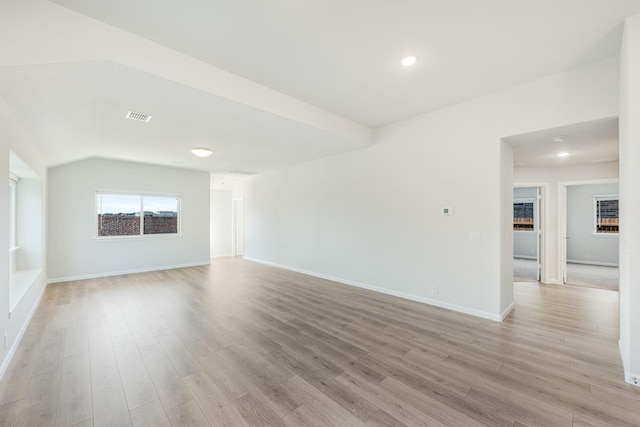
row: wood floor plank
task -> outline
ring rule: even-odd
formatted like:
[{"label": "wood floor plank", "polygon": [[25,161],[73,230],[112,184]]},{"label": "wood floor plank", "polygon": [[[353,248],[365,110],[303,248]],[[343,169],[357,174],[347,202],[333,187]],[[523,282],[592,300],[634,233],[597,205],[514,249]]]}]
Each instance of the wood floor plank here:
[{"label": "wood floor plank", "polygon": [[154,400],[154,401],[138,407],[130,411],[131,422],[133,427],[170,427],[171,423],[160,400]]},{"label": "wood floor plank", "polygon": [[111,364],[97,365],[91,367],[92,402],[94,421],[94,427],[125,427],[131,425],[131,421],[128,407],[117,364]]},{"label": "wood floor plank", "polygon": [[130,410],[154,400],[158,399],[158,395],[137,347],[135,343],[113,349],[116,355],[120,377],[128,406]]},{"label": "wood floor plank", "polygon": [[209,421],[212,426],[248,426],[245,420],[209,375],[202,371],[185,377],[184,381],[196,401]]},{"label": "wood floor plank", "polygon": [[92,419],[93,415],[91,392],[91,373],[90,369],[89,352],[69,356],[64,359],[62,370],[62,377],[59,392],[56,426],[71,426],[87,420]]},{"label": "wood floor plank", "polygon": [[192,400],[192,396],[184,384],[181,377],[171,363],[159,343],[155,343],[139,348],[140,353],[155,388],[165,409],[170,409]]},{"label": "wood floor plank", "polygon": [[173,426],[188,427],[209,427],[211,426],[195,401],[192,400],[181,405],[166,411]]},{"label": "wood floor plank", "polygon": [[77,281],[49,285],[0,384],[0,425],[77,425],[86,426],[173,425],[325,425],[588,426],[639,426],[640,389],[624,383],[618,343],[618,293],[578,287],[519,283],[514,286],[516,309],[500,323],[234,258],[220,258],[205,266]]},{"label": "wood floor plank", "polygon": [[61,377],[61,370],[58,370],[32,377],[26,399],[26,403],[24,407],[26,411],[24,425],[32,426],[55,426],[56,415],[58,404],[58,393]]}]

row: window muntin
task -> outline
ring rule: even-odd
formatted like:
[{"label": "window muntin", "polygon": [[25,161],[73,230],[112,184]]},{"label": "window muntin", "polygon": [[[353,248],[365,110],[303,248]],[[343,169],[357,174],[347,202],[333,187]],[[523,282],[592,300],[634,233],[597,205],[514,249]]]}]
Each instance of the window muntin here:
[{"label": "window muntin", "polygon": [[594,234],[619,234],[619,204],[618,195],[596,195],[594,198]]},{"label": "window muntin", "polygon": [[121,236],[175,235],[179,233],[179,216],[180,198],[175,196],[142,195],[97,193],[96,197],[97,215],[97,237]]},{"label": "window muntin", "polygon": [[534,222],[534,209],[535,211],[534,199],[516,199],[513,204],[513,231],[535,231]]}]

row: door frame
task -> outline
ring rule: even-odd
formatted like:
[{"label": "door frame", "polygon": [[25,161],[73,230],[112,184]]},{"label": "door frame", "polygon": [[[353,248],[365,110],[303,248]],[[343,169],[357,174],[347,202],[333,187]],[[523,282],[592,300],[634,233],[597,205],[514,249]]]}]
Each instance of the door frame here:
[{"label": "door frame", "polygon": [[561,284],[566,284],[567,278],[567,191],[567,187],[572,186],[587,185],[610,184],[619,183],[619,178],[604,178],[598,179],[558,182],[558,268],[558,276],[561,280]]},{"label": "door frame", "polygon": [[549,183],[536,183],[514,183],[512,188],[537,188],[537,214],[536,225],[537,241],[536,247],[539,273],[538,274],[540,283],[547,283],[549,274],[548,269],[549,261],[547,257],[550,252],[548,247],[549,241],[547,237],[547,231],[549,228],[549,210],[547,200],[549,192]]}]

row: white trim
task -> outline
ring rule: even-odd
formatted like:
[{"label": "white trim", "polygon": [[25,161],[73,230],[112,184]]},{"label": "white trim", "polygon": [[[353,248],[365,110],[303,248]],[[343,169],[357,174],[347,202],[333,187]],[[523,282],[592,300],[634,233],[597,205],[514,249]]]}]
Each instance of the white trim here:
[{"label": "white trim", "polygon": [[36,302],[33,306],[20,330],[15,339],[13,344],[5,356],[4,360],[0,366],[0,379],[1,381],[12,359],[15,354],[24,335],[32,319],[32,318],[40,304],[45,291],[47,287],[47,282],[42,287],[40,294]]},{"label": "white trim", "polygon": [[[625,370],[625,365],[626,365],[624,356],[622,355],[624,354],[621,347],[621,342],[619,339],[618,344],[619,353],[623,368],[624,379],[626,383],[638,387],[640,387],[640,381],[637,379],[640,379],[640,374],[630,372]],[[636,379],[635,383],[632,379],[632,376],[633,377],[637,378]]]},{"label": "white trim", "polygon": [[515,253],[513,259],[520,259],[535,260],[538,258],[534,256],[520,255],[515,255]]},{"label": "white trim", "polygon": [[154,267],[139,269],[117,271],[84,275],[72,276],[57,278],[50,278],[47,282],[48,284],[72,281],[100,278],[123,275],[149,272],[192,267],[210,265],[210,261],[206,262],[202,262],[182,264],[175,265]]},{"label": "white trim", "polygon": [[244,256],[243,259],[254,262],[291,271],[292,271],[328,280],[347,285],[365,289],[380,293],[397,297],[438,307],[494,321],[501,322],[511,309],[508,307],[505,313],[499,315],[454,304],[396,291],[342,278],[336,277],[315,272],[272,262]]},{"label": "white trim", "polygon": [[229,253],[219,254],[217,254],[211,255],[211,259],[220,258],[232,257],[234,256],[230,251]]},{"label": "white trim", "polygon": [[509,314],[514,310],[515,306],[515,301],[512,301],[510,305],[503,311],[500,317],[500,322],[504,321]]},{"label": "white trim", "polygon": [[543,284],[559,285],[563,285],[563,284],[560,280],[554,279],[550,279],[546,281],[542,281]]},{"label": "white trim", "polygon": [[566,246],[567,224],[567,187],[571,186],[605,184],[612,184],[619,183],[619,178],[602,178],[600,179],[583,180],[573,181],[561,181],[557,183],[557,195],[558,235],[558,275],[564,284],[566,277],[567,250]]},{"label": "white trim", "polygon": [[619,264],[615,263],[601,262],[594,261],[576,260],[567,259],[567,263],[581,264],[586,265],[606,266],[609,267],[619,267]]}]

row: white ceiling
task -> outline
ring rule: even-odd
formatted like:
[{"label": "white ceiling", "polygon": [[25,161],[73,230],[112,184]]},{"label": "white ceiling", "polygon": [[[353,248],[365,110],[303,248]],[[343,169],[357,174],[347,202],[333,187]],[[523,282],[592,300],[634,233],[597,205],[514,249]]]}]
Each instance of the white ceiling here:
[{"label": "white ceiling", "polygon": [[[619,54],[623,18],[640,12],[639,0],[547,0],[525,1],[501,0],[352,0],[348,2],[333,0],[184,0],[179,2],[166,0],[107,1],[87,0],[6,0],[0,14],[0,94],[50,166],[94,156],[141,161],[225,173],[234,169],[264,171],[371,145],[374,128],[498,90]],[[130,108],[154,116],[149,124],[127,121],[123,117]],[[186,150],[198,144],[214,148],[215,154],[207,159],[196,159]],[[420,59],[412,69],[399,66],[401,56],[414,53]]]},{"label": "white ceiling", "polygon": [[[619,135],[617,118],[610,118],[575,124],[504,138],[513,148],[515,167],[539,168],[572,166],[597,163],[614,162],[618,160]],[[559,136],[567,136],[563,142],[556,142],[552,139]],[[565,157],[558,157],[557,154],[564,152],[570,154]]]}]

